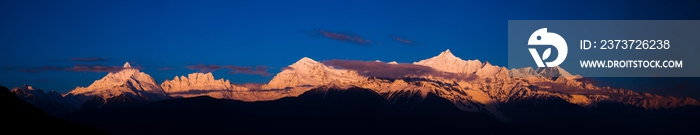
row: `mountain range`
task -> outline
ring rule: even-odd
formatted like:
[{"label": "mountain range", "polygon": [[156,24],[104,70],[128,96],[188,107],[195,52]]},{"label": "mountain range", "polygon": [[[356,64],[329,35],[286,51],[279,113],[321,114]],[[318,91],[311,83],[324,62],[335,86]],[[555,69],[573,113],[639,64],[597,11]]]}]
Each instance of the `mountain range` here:
[{"label": "mountain range", "polygon": [[[387,133],[399,133],[387,130],[421,126],[428,127],[432,123],[442,122],[441,127],[458,126],[479,126],[484,133],[495,133],[498,129],[490,126],[502,127],[530,133],[547,132],[537,127],[545,125],[555,129],[570,130],[581,128],[590,128],[594,131],[623,131],[627,133],[680,133],[689,132],[700,133],[697,129],[684,128],[684,124],[668,127],[655,125],[666,123],[697,123],[700,105],[696,99],[686,97],[664,96],[618,88],[595,85],[579,75],[572,75],[561,67],[509,69],[478,60],[464,60],[453,55],[449,49],[434,57],[410,63],[370,61],[330,60],[321,62],[305,57],[290,65],[272,78],[269,83],[253,86],[232,84],[228,79],[215,79],[212,73],[193,73],[174,77],[159,84],[151,77],[126,63],[121,71],[110,73],[86,87],[77,87],[64,95],[53,91],[47,92],[27,85],[11,89],[18,98],[39,108],[52,115],[88,125],[96,126],[115,134],[156,133],[173,127],[188,128],[182,125],[172,125],[171,119],[186,117],[184,121],[196,123],[204,123],[219,116],[225,120],[249,123],[251,128],[236,128],[236,132],[212,130],[212,133],[253,133],[264,130],[261,126],[276,127],[287,130],[299,130],[283,125],[307,120],[316,122],[311,125],[329,130],[342,130],[359,125],[368,125],[365,129],[386,126]],[[136,128],[126,131],[118,125],[131,125],[140,120],[154,122],[163,125],[153,129]],[[323,124],[335,119],[353,123],[342,127],[335,127]],[[659,132],[640,132],[639,127],[657,128]],[[215,124],[205,124],[201,128],[209,129],[214,127],[225,128]],[[442,131],[426,127],[422,132],[433,133]],[[448,129],[443,133],[460,132],[455,129]],[[187,131],[172,130],[172,133],[183,133]],[[395,122],[374,123],[378,120]],[[412,119],[405,123],[398,122],[406,119]],[[106,119],[112,123],[104,124]],[[470,120],[483,124],[474,124]],[[682,132],[673,129],[680,128]]]}]

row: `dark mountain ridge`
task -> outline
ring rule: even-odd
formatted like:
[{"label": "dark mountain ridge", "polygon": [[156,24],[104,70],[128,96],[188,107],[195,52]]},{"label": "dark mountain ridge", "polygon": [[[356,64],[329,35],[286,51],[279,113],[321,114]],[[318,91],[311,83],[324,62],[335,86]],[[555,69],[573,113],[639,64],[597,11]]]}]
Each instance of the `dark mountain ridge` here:
[{"label": "dark mountain ridge", "polygon": [[516,133],[516,128],[500,122],[485,114],[460,111],[450,102],[436,96],[428,96],[410,110],[403,110],[369,89],[351,88],[346,90],[330,89],[315,89],[293,98],[285,98],[273,101],[255,102],[246,102],[213,98],[204,96],[192,98],[165,100],[137,107],[127,108],[105,108],[93,110],[83,110],[69,115],[67,119],[81,123],[95,126],[115,134],[272,134],[289,133],[322,134],[386,133],[393,134],[443,134],[464,132],[468,133],[491,134]]},{"label": "dark mountain ridge", "polygon": [[45,133],[68,134],[90,134],[94,135],[99,134],[108,134],[105,132],[95,128],[79,124],[76,124],[63,119],[52,116],[49,114],[31,104],[25,102],[21,100],[7,88],[3,86],[0,86],[0,104],[3,108],[3,129],[14,130],[32,128],[31,130],[24,130],[18,131],[24,134],[41,134]]}]

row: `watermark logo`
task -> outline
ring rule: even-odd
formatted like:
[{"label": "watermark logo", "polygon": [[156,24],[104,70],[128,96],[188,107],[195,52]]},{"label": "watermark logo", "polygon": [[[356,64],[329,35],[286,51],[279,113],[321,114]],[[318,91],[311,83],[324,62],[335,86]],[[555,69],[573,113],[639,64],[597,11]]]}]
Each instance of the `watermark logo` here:
[{"label": "watermark logo", "polygon": [[586,77],[700,77],[700,53],[696,50],[700,50],[700,38],[691,35],[700,35],[700,20],[508,20],[508,68],[514,69],[511,76],[523,77],[533,75],[542,74],[546,68],[560,67],[558,71],[563,73],[564,69],[572,75],[578,75]]},{"label": "watermark logo", "polygon": [[555,60],[548,62],[543,61],[550,57],[551,52],[551,48],[546,49],[543,53],[541,57],[535,48],[529,48],[529,50],[538,67],[554,67],[559,65],[564,62],[567,55],[568,50],[566,42],[563,37],[555,33],[547,32],[547,28],[541,28],[534,32],[530,37],[528,41],[528,45],[550,45],[555,47],[558,52],[557,58]]}]

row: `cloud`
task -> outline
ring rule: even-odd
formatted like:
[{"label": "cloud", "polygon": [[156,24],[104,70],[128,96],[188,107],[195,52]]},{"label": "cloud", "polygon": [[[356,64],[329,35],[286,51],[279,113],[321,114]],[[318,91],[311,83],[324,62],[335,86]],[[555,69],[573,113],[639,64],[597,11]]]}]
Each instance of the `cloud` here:
[{"label": "cloud", "polygon": [[[369,44],[373,41],[360,37],[362,36],[352,34],[336,32],[333,32],[325,30],[316,30],[317,33],[327,38],[343,42],[356,44],[361,45]],[[311,33],[311,35],[316,35],[316,33]]]},{"label": "cloud", "polygon": [[23,82],[30,82],[34,83],[45,82],[51,82],[51,80],[49,79],[22,79],[18,81]]},{"label": "cloud", "polygon": [[461,74],[438,71],[433,68],[425,66],[420,65],[408,64],[389,64],[381,62],[370,62],[351,60],[330,60],[326,61],[323,61],[323,63],[330,66],[339,67],[343,69],[355,70],[360,74],[365,76],[369,76],[383,78],[391,78],[393,79],[409,77],[436,77],[446,79],[450,79],[458,81],[469,81],[475,79],[476,76],[467,74]]},{"label": "cloud", "polygon": [[586,95],[590,94],[599,95],[613,95],[613,94],[607,91],[595,90],[586,89],[573,86],[570,86],[564,83],[544,82],[536,82],[535,81],[534,86],[530,86],[535,90],[539,90],[551,92],[555,92],[567,94],[582,94]]},{"label": "cloud", "polygon": [[82,58],[78,57],[76,58],[59,59],[51,60],[54,61],[66,61],[83,62],[101,62],[108,61],[111,59],[105,58],[92,57],[86,58]]},{"label": "cloud", "polygon": [[121,66],[113,66],[95,65],[74,65],[73,67],[64,69],[65,70],[75,72],[117,72],[123,69],[123,67]]},{"label": "cloud", "polygon": [[163,68],[157,68],[157,70],[165,71],[169,70],[173,70],[176,68],[165,67],[161,67]]},{"label": "cloud", "polygon": [[280,71],[289,70],[294,70],[294,68],[290,67],[283,67],[283,69],[282,67]]},{"label": "cloud", "polygon": [[262,86],[266,84],[252,83],[246,83],[244,84],[237,84],[235,85],[241,86],[247,88],[251,90],[258,90],[262,89]]},{"label": "cloud", "polygon": [[[35,67],[16,67],[6,68],[6,70],[21,72],[30,73],[37,73],[47,71],[58,71],[79,72],[117,72],[123,69],[123,67],[121,66],[116,66],[94,65],[82,65],[78,64],[71,67],[47,66]],[[138,66],[132,66],[132,68],[140,69],[144,69],[142,67]]]},{"label": "cloud", "polygon": [[270,72],[269,74],[268,71],[269,67],[265,66],[248,67],[230,66],[225,66],[225,67],[230,69],[229,74],[249,74],[266,76],[270,76]]},{"label": "cloud", "polygon": [[213,64],[209,65],[199,64],[198,65],[194,65],[188,66],[185,68],[192,70],[198,70],[201,72],[213,72],[217,70],[220,70],[225,68],[230,70],[226,73],[233,74],[247,74],[258,75],[267,76],[272,75],[267,70],[271,68],[270,67],[264,66],[254,66],[256,67],[242,66],[222,65],[217,65]]},{"label": "cloud", "polygon": [[15,67],[10,67],[6,68],[6,70],[11,71],[21,72],[28,73],[36,73],[40,72],[45,71],[40,68],[34,67],[25,67],[21,68]]},{"label": "cloud", "polygon": [[8,71],[12,71],[28,73],[36,73],[45,71],[50,70],[58,67],[52,66],[43,66],[41,67],[8,67],[4,70]]},{"label": "cloud", "polygon": [[94,57],[90,58],[70,58],[67,60],[71,61],[86,62],[101,62],[110,60],[106,58],[101,58]]},{"label": "cloud", "polygon": [[395,36],[392,36],[393,39],[397,41],[405,44],[412,45],[415,43],[411,40],[406,39]]},{"label": "cloud", "polygon": [[222,69],[222,66],[216,65],[209,65],[200,64],[196,65],[186,66],[187,69],[194,70],[199,70],[201,72],[214,72],[214,71]]},{"label": "cloud", "polygon": [[416,45],[425,46],[424,44],[415,42],[415,41],[408,38],[396,36],[391,36],[391,38],[398,42],[408,45]]}]

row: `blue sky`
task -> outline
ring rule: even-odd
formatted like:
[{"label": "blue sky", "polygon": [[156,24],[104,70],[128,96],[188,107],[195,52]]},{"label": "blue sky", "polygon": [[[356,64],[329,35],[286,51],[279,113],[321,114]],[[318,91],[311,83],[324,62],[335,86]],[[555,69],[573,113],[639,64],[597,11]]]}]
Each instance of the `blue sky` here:
[{"label": "blue sky", "polygon": [[[39,88],[66,92],[78,86],[87,86],[108,72],[95,72],[100,65],[108,69],[112,66],[121,67],[126,61],[141,68],[158,82],[198,71],[187,67],[200,64],[236,67],[241,70],[247,67],[256,72],[241,71],[236,73],[227,73],[230,69],[222,68],[213,72],[216,78],[230,79],[233,83],[266,83],[282,68],[306,56],[318,61],[335,59],[352,60],[413,62],[432,57],[447,49],[463,59],[477,59],[503,66],[507,65],[507,20],[633,20],[699,19],[700,10],[698,1],[544,1],[413,1],[409,0],[395,1],[243,1],[134,1],[130,0],[110,1],[59,1],[8,0],[0,2],[0,63],[0,85],[14,87],[29,84]],[[264,75],[260,72],[266,72],[271,75]]]}]

